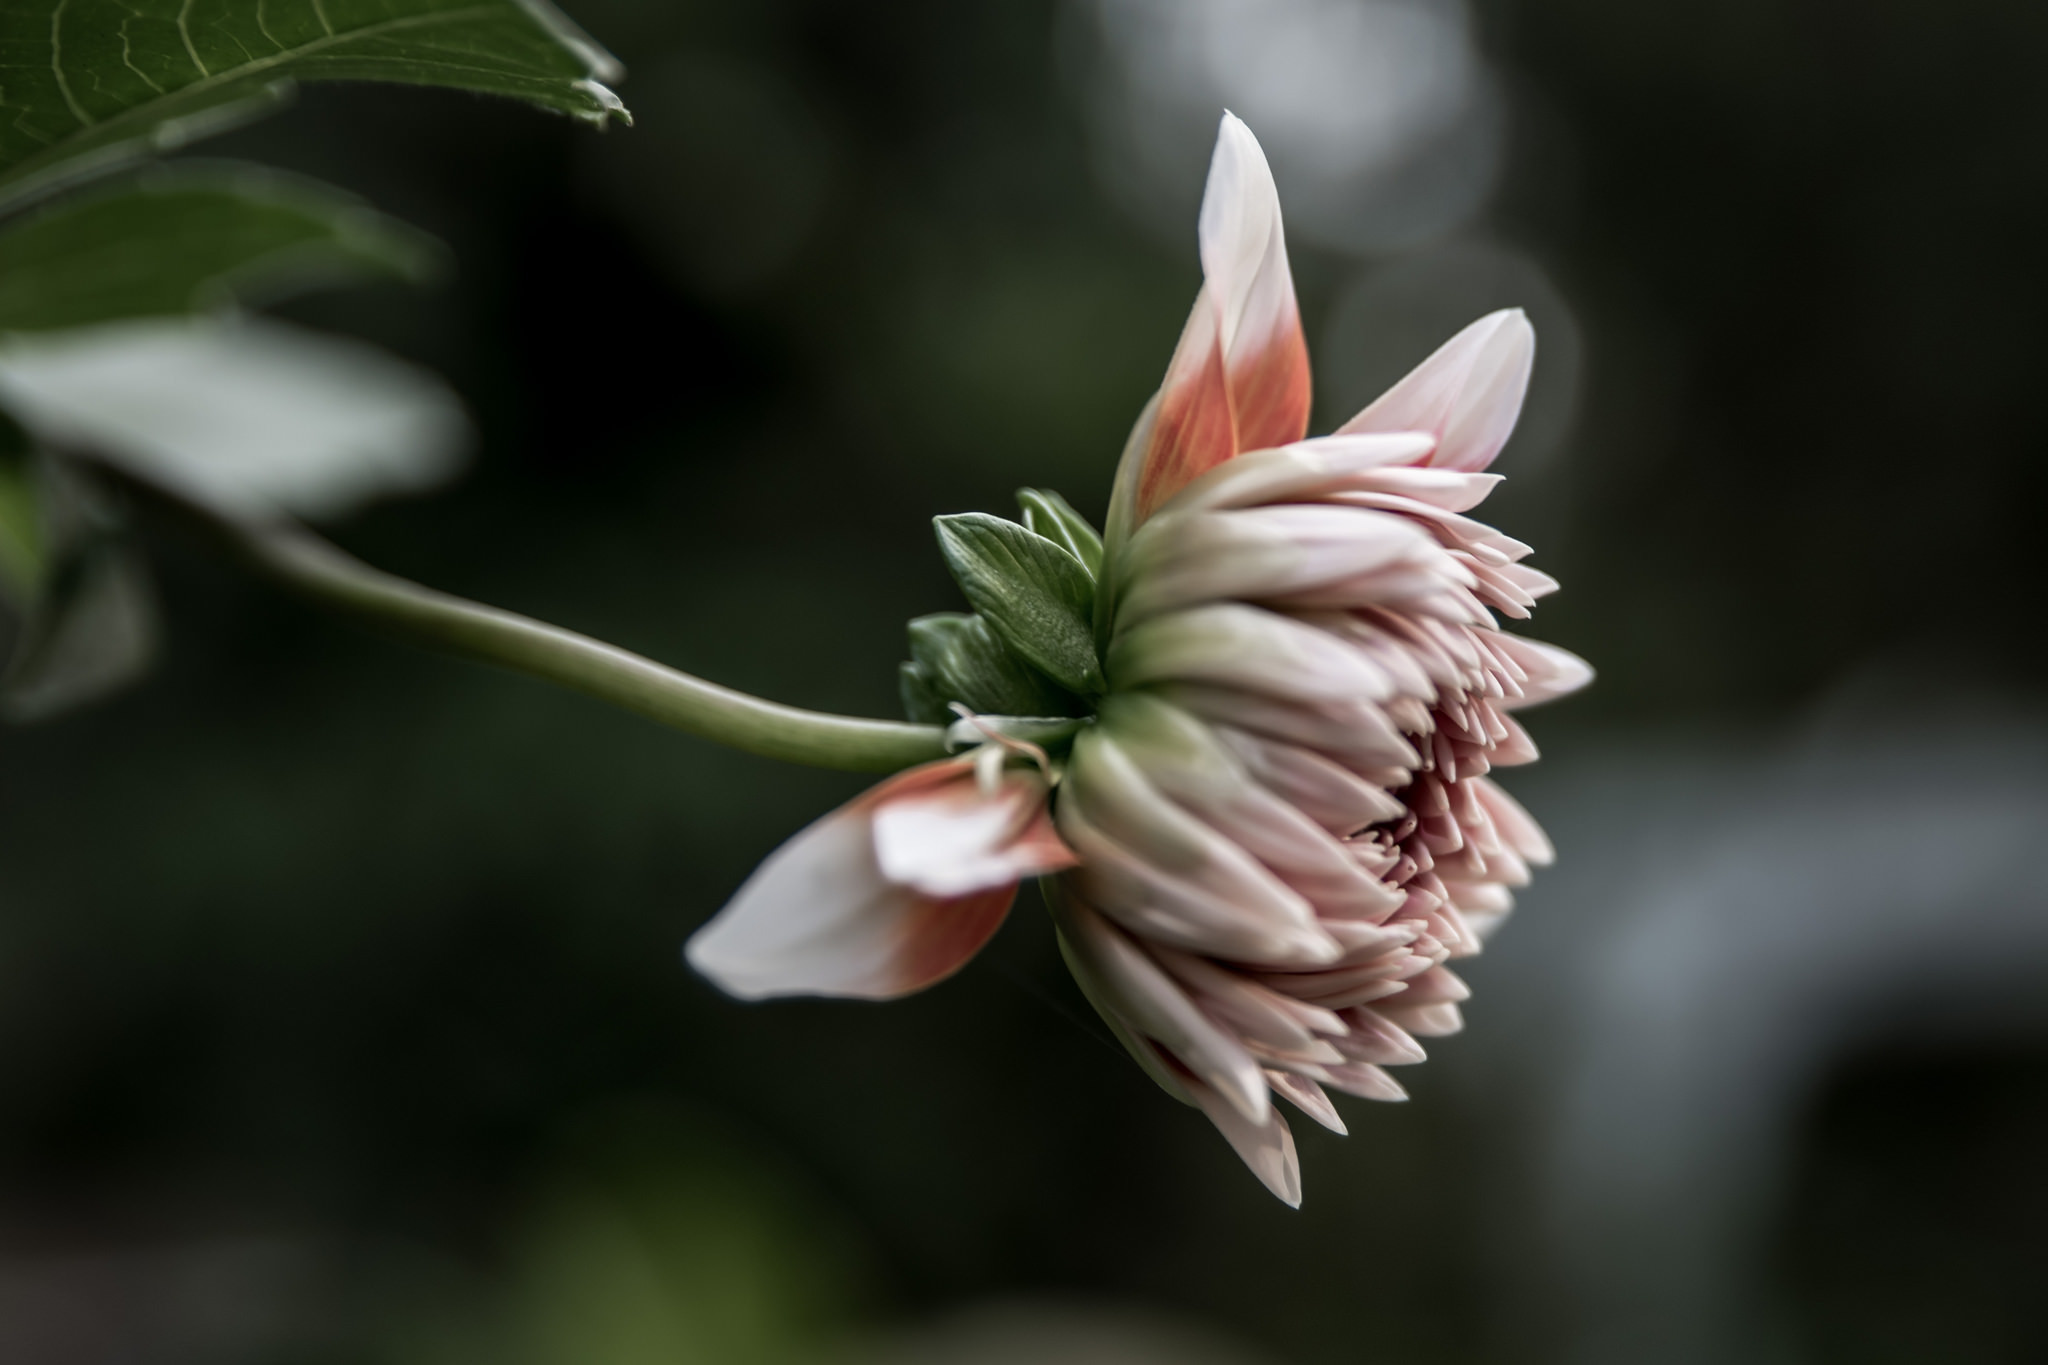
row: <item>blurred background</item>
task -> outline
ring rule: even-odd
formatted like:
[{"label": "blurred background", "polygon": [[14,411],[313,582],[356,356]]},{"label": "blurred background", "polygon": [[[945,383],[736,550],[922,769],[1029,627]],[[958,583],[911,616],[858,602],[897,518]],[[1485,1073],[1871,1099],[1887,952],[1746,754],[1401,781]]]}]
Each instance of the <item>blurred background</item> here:
[{"label": "blurred background", "polygon": [[1349,1105],[1347,1140],[1299,1124],[1308,1202],[1290,1213],[1119,1054],[1067,980],[1030,893],[991,950],[951,983],[896,1006],[731,1003],[681,967],[679,944],[786,835],[865,783],[728,753],[540,685],[408,651],[292,604],[171,538],[153,555],[169,646],[155,678],[105,706],[0,736],[0,1358],[29,1365],[601,1365],[1657,1362],[2016,1362],[2048,1359],[2048,875],[2048,730],[2032,577],[2047,498],[2048,258],[2048,8],[2019,0],[1738,0],[1662,6],[1611,0],[877,0],[578,0],[573,14],[625,60],[636,127],[603,134],[448,92],[315,87],[288,114],[206,146],[327,177],[444,239],[459,265],[442,287],[334,292],[285,310],[440,370],[469,402],[483,436],[465,480],[331,528],[370,561],[796,704],[890,716],[905,618],[957,606],[927,520],[1050,485],[1098,517],[1125,430],[1158,379],[1198,282],[1193,215],[1219,111],[1250,121],[1278,175],[1327,430],[1485,309],[1527,307],[1541,339],[1533,394],[1487,513],[1565,583],[1533,628],[1600,667],[1595,689],[1532,720],[1547,761],[1510,779],[1562,850],[1471,976],[1468,1033],[1433,1046],[1406,1106]]}]

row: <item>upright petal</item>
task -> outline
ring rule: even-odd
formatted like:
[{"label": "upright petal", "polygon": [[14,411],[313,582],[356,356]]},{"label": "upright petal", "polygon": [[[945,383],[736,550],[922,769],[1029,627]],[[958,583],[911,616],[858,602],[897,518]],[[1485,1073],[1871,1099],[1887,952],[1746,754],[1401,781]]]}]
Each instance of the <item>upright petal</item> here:
[{"label": "upright petal", "polygon": [[1521,309],[1509,309],[1490,314],[1467,327],[1343,427],[1339,434],[1406,431],[1428,432],[1438,437],[1429,465],[1471,472],[1486,468],[1504,447],[1519,415],[1533,363],[1534,333]]},{"label": "upright petal", "polygon": [[1310,368],[1286,252],[1278,192],[1262,150],[1247,125],[1227,112],[1222,119],[1200,214],[1199,232],[1205,279],[1222,306],[1221,331],[1238,451],[1272,448],[1301,439],[1306,432],[1310,405]]},{"label": "upright petal", "polygon": [[1286,254],[1277,190],[1259,144],[1239,119],[1224,115],[1201,210],[1199,234],[1205,281],[1168,369],[1155,420],[1135,477],[1135,521],[1140,522],[1187,483],[1244,450],[1270,448],[1301,439],[1306,430],[1311,392],[1308,359]]},{"label": "upright petal", "polygon": [[748,999],[793,995],[886,999],[916,992],[956,972],[1001,927],[1021,878],[1072,866],[1073,856],[1050,829],[1043,780],[1030,773],[1005,773],[990,791],[978,786],[970,758],[931,763],[899,774],[802,831],[766,860],[722,911],[687,943],[690,965],[733,995]]}]

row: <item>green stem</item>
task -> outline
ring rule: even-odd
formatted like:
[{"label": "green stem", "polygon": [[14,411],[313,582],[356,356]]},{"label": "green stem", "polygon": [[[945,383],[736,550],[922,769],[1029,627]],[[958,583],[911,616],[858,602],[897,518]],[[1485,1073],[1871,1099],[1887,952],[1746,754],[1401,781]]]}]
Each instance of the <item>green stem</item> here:
[{"label": "green stem", "polygon": [[103,462],[94,462],[102,471],[146,500],[201,526],[264,577],[302,596],[340,610],[388,633],[436,651],[490,663],[590,695],[674,728],[765,757],[827,768],[889,772],[946,755],[943,727],[848,717],[777,704],[694,677],[598,640],[521,615],[463,599],[383,572],[355,559],[296,523],[234,517]]}]

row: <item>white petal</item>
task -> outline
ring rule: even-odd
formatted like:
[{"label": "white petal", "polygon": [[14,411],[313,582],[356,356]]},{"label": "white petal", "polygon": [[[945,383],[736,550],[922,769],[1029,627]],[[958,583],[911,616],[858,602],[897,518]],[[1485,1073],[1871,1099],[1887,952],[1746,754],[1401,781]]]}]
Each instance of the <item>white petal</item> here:
[{"label": "white petal", "polygon": [[1232,113],[1222,117],[1199,215],[1199,240],[1205,279],[1221,307],[1221,337],[1228,356],[1243,348],[1238,343],[1261,342],[1292,317],[1295,304],[1284,244],[1279,197],[1266,158],[1249,128]]},{"label": "white petal", "polygon": [[1397,692],[1390,676],[1363,653],[1326,632],[1292,618],[1240,603],[1214,603],[1156,617],[1117,635],[1105,664],[1113,685],[1121,690],[1161,682],[1194,682],[1234,688],[1299,702],[1385,700]]},{"label": "white petal", "polygon": [[1355,771],[1386,766],[1415,768],[1422,759],[1377,704],[1362,700],[1311,705],[1286,702],[1244,690],[1192,683],[1173,683],[1158,688],[1160,697],[1214,723],[1252,732],[1262,737],[1312,749]]},{"label": "white petal", "polygon": [[1309,501],[1357,482],[1362,474],[1386,466],[1411,464],[1427,457],[1436,445],[1431,433],[1412,432],[1357,433],[1311,438],[1276,449],[1244,453],[1198,478],[1172,498],[1163,510],[1217,510],[1277,503]]},{"label": "white petal", "polygon": [[1408,563],[1458,576],[1430,535],[1409,518],[1369,509],[1328,505],[1280,505],[1237,510],[1176,512],[1157,516],[1133,538],[1127,563],[1128,577],[1117,618],[1120,629],[1169,610],[1220,600],[1256,600],[1296,596],[1307,589]]},{"label": "white petal", "polygon": [[1595,675],[1592,667],[1581,658],[1558,647],[1505,632],[1499,632],[1488,643],[1511,658],[1525,675],[1524,696],[1518,704],[1529,705],[1567,695],[1587,685]]},{"label": "white petal", "polygon": [[1307,1115],[1326,1128],[1341,1135],[1348,1135],[1348,1129],[1329,1098],[1314,1080],[1287,1071],[1269,1068],[1266,1073],[1268,1083],[1275,1092],[1290,1100]]},{"label": "white petal", "polygon": [[1019,769],[1002,773],[993,792],[986,792],[967,774],[960,780],[925,787],[876,803],[871,814],[877,864],[886,879],[936,898],[956,897],[1072,865],[1048,825],[1034,830],[1034,823],[1046,819],[1047,785],[1038,772]]},{"label": "white petal", "polygon": [[1534,356],[1534,333],[1521,309],[1508,309],[1488,315],[1464,329],[1395,386],[1340,429],[1340,433],[1424,431],[1439,438],[1430,465],[1465,471],[1483,470],[1493,461],[1513,430],[1526,390]]},{"label": "white petal", "polygon": [[692,966],[731,994],[747,1000],[799,994],[886,1000],[919,989],[957,969],[999,924],[1015,891],[1010,885],[959,901],[938,902],[885,881],[874,861],[871,831],[864,814],[840,811],[801,832],[763,863],[719,915],[690,939],[685,953]]}]

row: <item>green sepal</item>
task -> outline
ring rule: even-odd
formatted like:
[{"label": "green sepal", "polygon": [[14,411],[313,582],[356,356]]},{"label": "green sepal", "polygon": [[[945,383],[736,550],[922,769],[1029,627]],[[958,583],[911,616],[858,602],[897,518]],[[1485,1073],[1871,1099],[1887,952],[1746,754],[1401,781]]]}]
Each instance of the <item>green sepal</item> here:
[{"label": "green sepal", "polygon": [[1057,716],[1072,712],[1076,700],[1011,653],[984,618],[962,613],[941,613],[917,618],[907,625],[912,660],[900,678],[908,718],[929,723],[946,723],[955,718],[948,706],[956,700],[976,712],[1010,715]]},{"label": "green sepal", "polygon": [[1073,555],[1089,572],[1091,579],[1099,579],[1103,558],[1103,541],[1097,530],[1055,491],[1025,488],[1018,490],[1016,496],[1023,513],[1023,524],[1029,530],[1053,542]]},{"label": "green sepal", "polygon": [[60,204],[0,232],[0,332],[80,327],[118,319],[202,312],[233,304],[264,304],[318,286],[366,276],[418,280],[429,274],[442,253],[432,239],[369,209],[351,195],[310,180],[229,162],[152,168],[116,185]]},{"label": "green sepal", "polygon": [[899,693],[904,713],[908,720],[922,724],[949,724],[957,717],[950,709],[945,689],[929,667],[919,662],[907,661],[899,665]]},{"label": "green sepal", "polygon": [[1020,525],[987,514],[971,513],[934,518],[941,551],[969,602],[1011,650],[1066,689],[1085,696],[1103,693],[1106,685],[1093,634],[1094,579],[1082,561],[1059,544]]}]

